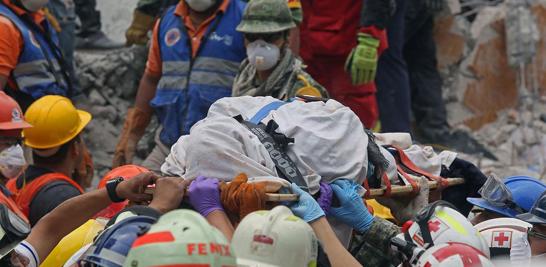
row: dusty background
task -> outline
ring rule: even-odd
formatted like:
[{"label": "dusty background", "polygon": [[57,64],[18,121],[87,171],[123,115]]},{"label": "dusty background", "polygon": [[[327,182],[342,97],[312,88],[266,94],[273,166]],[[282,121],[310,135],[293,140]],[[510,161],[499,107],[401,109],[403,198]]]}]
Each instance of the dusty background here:
[{"label": "dusty background", "polygon": [[[471,22],[461,15],[455,0],[449,0],[451,4],[437,19],[435,34],[438,45],[439,67],[444,77],[444,94],[448,109],[449,122],[452,126],[469,131],[498,157],[498,161],[491,161],[478,156],[461,155],[477,164],[486,172],[492,171],[503,177],[518,174],[526,174],[536,177],[544,177],[546,161],[546,118],[545,99],[539,94],[533,96],[534,106],[527,110],[516,110],[518,101],[516,72],[507,65],[505,20],[507,7],[502,3],[489,7],[480,8],[475,19]],[[101,52],[78,51],[76,57],[78,73],[84,92],[89,96],[90,110],[94,115],[94,119],[86,133],[86,139],[93,154],[97,171],[95,176],[100,177],[109,169],[113,153],[124,119],[127,108],[132,105],[140,77],[143,70],[147,51],[145,47],[132,47],[113,51]],[[103,29],[111,39],[125,41],[124,33],[130,23],[137,0],[98,0],[98,7],[102,14]],[[540,40],[537,47],[537,54],[532,63],[537,71],[537,92],[543,92],[546,85],[546,0],[533,0],[534,4],[532,11],[539,26]],[[154,121],[143,140],[139,143],[136,162],[140,161],[153,146],[153,132],[157,127]]]}]

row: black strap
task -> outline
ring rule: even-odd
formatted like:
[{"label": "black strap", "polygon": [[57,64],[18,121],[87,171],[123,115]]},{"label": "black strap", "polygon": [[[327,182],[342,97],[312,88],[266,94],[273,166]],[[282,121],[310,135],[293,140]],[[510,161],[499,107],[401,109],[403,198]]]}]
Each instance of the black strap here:
[{"label": "black strap", "polygon": [[305,191],[308,192],[308,186],[296,165],[290,158],[285,151],[289,144],[294,142],[294,138],[289,138],[282,134],[275,132],[278,126],[272,119],[267,125],[267,126],[262,123],[256,124],[246,121],[239,115],[234,118],[249,129],[253,134],[257,136],[260,141],[265,147],[274,163],[279,174],[284,179],[297,185]]},{"label": "black strap", "polygon": [[415,221],[418,225],[420,229],[421,234],[425,243],[425,248],[434,246],[434,242],[433,242],[428,223],[433,214],[435,213],[435,209],[440,206],[448,207],[457,210],[451,203],[441,200],[440,200],[428,205],[422,209],[416,217]]}]

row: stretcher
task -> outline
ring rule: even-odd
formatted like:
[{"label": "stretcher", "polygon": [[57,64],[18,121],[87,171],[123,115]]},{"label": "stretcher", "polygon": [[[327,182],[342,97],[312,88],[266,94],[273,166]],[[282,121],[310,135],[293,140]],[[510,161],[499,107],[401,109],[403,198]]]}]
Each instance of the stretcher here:
[{"label": "stretcher", "polygon": [[[280,185],[268,184],[266,187],[266,202],[274,202],[297,201],[299,197],[295,194],[287,194],[275,193],[280,190],[281,186]],[[392,185],[391,188],[390,197],[408,196],[414,193],[414,188],[410,185]],[[384,196],[387,190],[385,186],[381,188],[372,188],[366,198],[371,199],[378,197]],[[447,181],[447,187],[454,186],[464,184],[464,178],[448,178]],[[438,181],[428,181],[428,185],[430,190],[434,190],[438,188]],[[145,191],[146,194],[153,194],[155,188],[147,188]]]}]

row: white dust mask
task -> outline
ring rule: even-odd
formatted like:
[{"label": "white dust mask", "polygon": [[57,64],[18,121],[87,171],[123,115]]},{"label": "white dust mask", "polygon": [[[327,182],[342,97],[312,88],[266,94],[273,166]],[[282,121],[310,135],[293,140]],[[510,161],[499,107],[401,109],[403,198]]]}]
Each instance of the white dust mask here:
[{"label": "white dust mask", "polygon": [[276,45],[268,43],[262,40],[257,40],[248,44],[247,49],[247,55],[250,64],[260,71],[268,70],[275,66],[279,60],[280,56],[280,49]]},{"label": "white dust mask", "polygon": [[4,177],[9,178],[15,178],[22,173],[26,166],[26,161],[24,157],[24,153],[22,147],[19,145],[16,145],[9,147],[0,152],[0,171]]}]

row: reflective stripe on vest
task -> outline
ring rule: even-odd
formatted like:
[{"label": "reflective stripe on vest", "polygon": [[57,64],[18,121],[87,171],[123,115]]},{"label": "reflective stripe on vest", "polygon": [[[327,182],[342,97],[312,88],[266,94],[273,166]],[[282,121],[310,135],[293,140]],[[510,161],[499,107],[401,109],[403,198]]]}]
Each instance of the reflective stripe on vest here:
[{"label": "reflective stripe on vest", "polygon": [[[45,95],[60,95],[67,96],[68,92],[68,87],[63,75],[59,64],[54,54],[55,52],[48,45],[43,36],[34,34],[21,18],[2,3],[0,3],[0,15],[7,18],[18,28],[24,43],[18,62],[15,68],[11,73],[11,77],[17,86],[17,89],[32,96],[32,98],[37,99]],[[58,44],[56,33],[45,19],[42,25],[49,33],[54,42]],[[48,62],[48,58],[52,65]]]},{"label": "reflective stripe on vest", "polygon": [[22,188],[18,189],[16,185],[17,179],[10,179],[6,185],[6,187],[13,193],[13,197],[16,203],[23,213],[28,218],[30,210],[30,205],[32,201],[38,192],[45,186],[53,182],[58,181],[63,181],[68,183],[76,188],[83,195],[84,191],[79,184],[65,175],[61,173],[48,173],[43,175],[36,178],[29,183],[24,185]]},{"label": "reflective stripe on vest", "polygon": [[170,146],[176,142],[181,135],[187,134],[192,125],[205,117],[211,104],[222,97],[231,96],[232,85],[241,61],[247,57],[242,34],[234,30],[241,21],[245,4],[240,0],[231,0],[224,13],[218,13],[216,18],[212,21],[202,41],[197,56],[192,59],[191,43],[181,17],[174,13],[175,7],[170,8],[161,19],[157,37],[159,42],[162,65],[162,73],[155,96],[150,103],[154,109],[162,126],[160,137],[163,144]]}]

